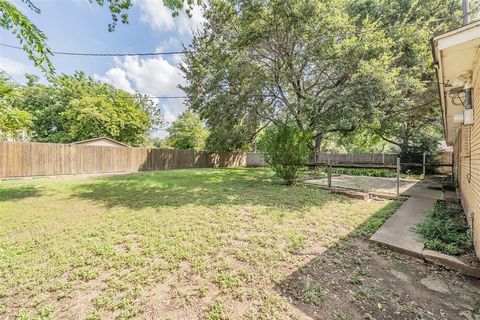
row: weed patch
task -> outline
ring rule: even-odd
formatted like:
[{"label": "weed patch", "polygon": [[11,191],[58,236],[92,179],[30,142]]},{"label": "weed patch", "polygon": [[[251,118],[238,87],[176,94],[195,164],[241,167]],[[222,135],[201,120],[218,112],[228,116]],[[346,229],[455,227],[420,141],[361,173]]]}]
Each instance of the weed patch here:
[{"label": "weed patch", "polygon": [[216,300],[205,310],[204,317],[205,320],[227,320],[231,319],[226,310],[226,308],[224,302],[217,300]]},{"label": "weed patch", "polygon": [[313,284],[308,285],[303,294],[303,295],[302,299],[305,303],[310,304],[317,306],[319,306],[324,299],[325,297],[325,292],[323,288],[317,283],[313,283]]},{"label": "weed patch", "polygon": [[452,255],[460,255],[473,248],[473,244],[471,234],[461,206],[455,203],[450,203],[440,200],[436,202],[433,210],[427,214],[426,219],[415,226],[415,230],[424,236],[425,240],[424,244],[426,248]]}]

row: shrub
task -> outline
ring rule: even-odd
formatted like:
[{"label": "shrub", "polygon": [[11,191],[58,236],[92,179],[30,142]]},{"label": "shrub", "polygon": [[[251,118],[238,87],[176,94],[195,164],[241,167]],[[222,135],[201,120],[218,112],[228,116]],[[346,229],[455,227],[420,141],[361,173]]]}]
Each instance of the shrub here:
[{"label": "shrub", "polygon": [[396,177],[396,171],[385,169],[380,169],[358,168],[334,168],[331,173],[338,174],[352,175],[359,176],[384,177]]},{"label": "shrub", "polygon": [[416,225],[415,230],[424,236],[425,240],[425,247],[429,249],[438,251],[453,255],[459,255],[473,247],[471,235],[462,209],[457,203],[448,203],[444,201],[437,201],[433,210],[427,214],[427,218],[422,222]]},{"label": "shrub", "polygon": [[277,176],[284,180],[287,185],[292,185],[306,169],[306,166],[311,149],[312,136],[311,134],[300,130],[296,127],[287,125],[270,126],[265,132],[264,143],[264,147],[266,152],[265,159]]}]

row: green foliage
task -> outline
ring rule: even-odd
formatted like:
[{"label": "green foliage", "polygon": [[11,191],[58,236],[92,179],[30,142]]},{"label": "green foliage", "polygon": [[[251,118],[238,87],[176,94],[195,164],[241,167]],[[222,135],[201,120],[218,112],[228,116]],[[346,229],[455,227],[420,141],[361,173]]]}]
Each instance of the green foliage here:
[{"label": "green foliage", "polygon": [[310,304],[317,306],[319,306],[323,300],[324,300],[326,295],[324,289],[317,283],[313,283],[309,285],[308,285],[303,294],[303,295],[302,299],[305,303]]},{"label": "green foliage", "polygon": [[[451,0],[415,1],[304,1],[293,0],[279,1],[245,1],[240,4],[233,0],[214,1],[206,10],[207,25],[193,40],[183,68],[188,84],[183,88],[188,95],[190,107],[204,119],[212,133],[209,140],[228,150],[242,148],[255,138],[263,125],[293,123],[302,130],[315,133],[316,149],[320,150],[323,140],[332,136],[344,140],[337,144],[353,150],[384,148],[375,135],[409,153],[413,147],[424,151],[441,137],[441,118],[436,91],[435,75],[432,67],[429,40],[433,35],[452,29],[459,24],[461,12],[459,2],[453,4]],[[476,14],[477,6],[473,6],[472,15]]]},{"label": "green foliage", "polygon": [[322,145],[322,151],[329,151],[335,153],[383,153],[381,152],[390,153],[395,153],[394,145],[383,140],[380,136],[363,127],[359,127],[355,131],[347,133],[330,133],[325,135]]},{"label": "green foliage", "polygon": [[[394,44],[382,31],[375,31],[375,24],[364,18],[363,24],[356,24],[357,19],[348,15],[348,1],[329,0],[325,1],[271,0],[238,2],[234,0],[213,1],[205,11],[206,25],[194,38],[184,61],[183,69],[188,83],[183,88],[187,95],[190,108],[199,114],[211,132],[210,140],[229,142],[220,146],[228,150],[248,145],[265,125],[295,124],[301,131],[315,133],[311,138],[321,140],[322,135],[331,132],[351,132],[368,115],[367,111],[384,94],[389,94],[389,87],[383,84],[394,80],[398,72],[390,68],[392,57],[387,50]],[[371,84],[379,87],[372,91]]]},{"label": "green foliage", "polygon": [[43,142],[67,143],[95,137],[104,136],[132,145],[143,145],[147,141],[148,133],[162,124],[162,118],[158,108],[148,97],[137,94],[131,94],[107,84],[96,81],[80,72],[70,76],[63,74],[57,77],[52,77],[50,85],[39,84],[29,81],[30,85],[16,87],[11,96],[11,103],[13,107],[33,115],[31,123],[31,132],[32,140]]},{"label": "green foliage", "polygon": [[335,174],[341,174],[350,175],[361,176],[382,177],[396,177],[396,171],[385,169],[379,169],[357,168],[332,168],[332,173]]},{"label": "green foliage", "polygon": [[415,230],[424,236],[425,240],[425,247],[429,249],[434,250],[453,255],[459,255],[473,248],[473,244],[471,234],[462,209],[460,205],[439,200],[432,211],[428,213],[426,219],[415,226]]},{"label": "green foliage", "polygon": [[[0,28],[9,31],[16,36],[20,44],[23,44],[23,50],[27,53],[28,57],[36,66],[40,67],[45,74],[52,74],[55,70],[49,58],[52,53],[46,42],[47,38],[44,33],[40,30],[27,18],[23,12],[8,0],[0,0]],[[22,0],[28,7],[36,13],[40,13],[40,9],[35,6],[31,0]]]},{"label": "green foliage", "polygon": [[28,112],[15,107],[12,104],[12,100],[13,94],[16,88],[15,86],[7,81],[7,77],[2,73],[0,73],[0,139],[8,137],[13,137],[14,138],[24,130],[26,130],[32,123],[33,116]]},{"label": "green foliage", "polygon": [[[400,147],[403,153],[412,153],[413,149],[424,151],[430,150],[429,145],[436,143],[441,137],[441,117],[437,91],[437,81],[432,63],[430,40],[433,36],[460,26],[462,13],[460,1],[440,0],[399,1],[381,0],[377,1],[361,0],[351,2],[349,9],[351,15],[359,16],[358,22],[363,23],[364,19],[376,21],[379,28],[384,28],[387,37],[392,40],[393,45],[388,48],[393,59],[392,66],[399,73],[389,81],[388,94],[383,99],[375,101],[375,105],[371,110],[371,121],[366,123],[366,128],[373,134],[377,134],[385,140]],[[472,5],[471,15],[475,17],[477,7]]]},{"label": "green foliage", "polygon": [[188,110],[186,110],[177,118],[167,130],[169,134],[169,136],[164,143],[165,146],[169,146],[178,149],[186,149],[205,150],[205,143],[209,133],[207,129],[205,129],[199,117],[194,113]]},{"label": "green foliage", "polygon": [[224,302],[219,300],[216,300],[205,310],[203,318],[207,320],[227,320],[231,319],[231,318],[226,310],[225,304]]},{"label": "green foliage", "polygon": [[265,160],[271,167],[278,177],[284,180],[286,184],[290,185],[294,183],[305,170],[309,155],[311,151],[311,134],[301,131],[296,126],[280,125],[278,126],[272,126],[267,129],[265,135]]}]

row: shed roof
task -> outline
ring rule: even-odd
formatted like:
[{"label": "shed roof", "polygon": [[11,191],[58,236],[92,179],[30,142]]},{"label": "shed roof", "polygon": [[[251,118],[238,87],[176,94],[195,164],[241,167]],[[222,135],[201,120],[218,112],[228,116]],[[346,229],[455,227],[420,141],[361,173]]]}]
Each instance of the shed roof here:
[{"label": "shed roof", "polygon": [[95,137],[97,138],[93,138],[79,141],[71,143],[72,144],[83,144],[96,141],[103,140],[107,140],[118,145],[126,147],[130,147],[130,146],[126,144],[110,138],[106,137]]}]

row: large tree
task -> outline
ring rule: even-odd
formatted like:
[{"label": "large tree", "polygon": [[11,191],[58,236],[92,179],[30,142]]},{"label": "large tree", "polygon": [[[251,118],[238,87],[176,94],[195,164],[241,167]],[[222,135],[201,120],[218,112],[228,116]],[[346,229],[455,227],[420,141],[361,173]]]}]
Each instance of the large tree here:
[{"label": "large tree", "polygon": [[12,102],[14,107],[31,113],[34,117],[31,127],[31,138],[36,141],[47,142],[66,143],[101,136],[106,136],[133,145],[142,145],[146,143],[149,133],[161,125],[163,120],[158,107],[149,97],[138,94],[131,94],[107,84],[96,81],[83,73],[78,72],[73,75],[62,75],[52,78],[50,84],[46,85],[38,84],[30,80],[28,85],[17,87]]},{"label": "large tree", "polygon": [[[367,123],[366,129],[398,147],[404,152],[416,152],[435,144],[441,136],[441,115],[438,101],[437,84],[431,57],[430,39],[436,34],[444,32],[460,26],[462,19],[461,1],[453,0],[406,0],[398,1],[380,0],[376,1],[366,0],[353,1],[348,8],[351,16],[361,16],[357,23],[367,20],[376,21],[378,28],[383,28],[393,44],[390,48],[392,56],[394,56],[393,65],[399,72],[393,88],[392,94],[378,101],[373,109],[372,120]],[[471,1],[471,13],[473,17],[478,7],[478,1]]]},{"label": "large tree", "polygon": [[13,103],[15,90],[17,86],[14,84],[8,81],[8,77],[4,74],[0,72],[0,140],[6,138],[14,138],[25,131],[32,123],[32,115],[27,111],[14,107]]},{"label": "large tree", "polygon": [[204,15],[207,20],[204,30],[195,36],[184,61],[183,71],[186,75],[187,84],[183,88],[187,95],[190,108],[199,113],[212,133],[211,138],[218,141],[233,136],[235,144],[223,146],[227,151],[249,143],[263,127],[270,124],[294,124],[301,130],[313,133],[318,149],[325,134],[331,132],[352,132],[369,114],[370,108],[391,89],[398,71],[390,66],[394,58],[389,53],[393,44],[384,31],[365,18],[361,23],[347,13],[348,1],[338,0],[315,1],[283,0],[250,1],[246,0],[213,0]]}]

